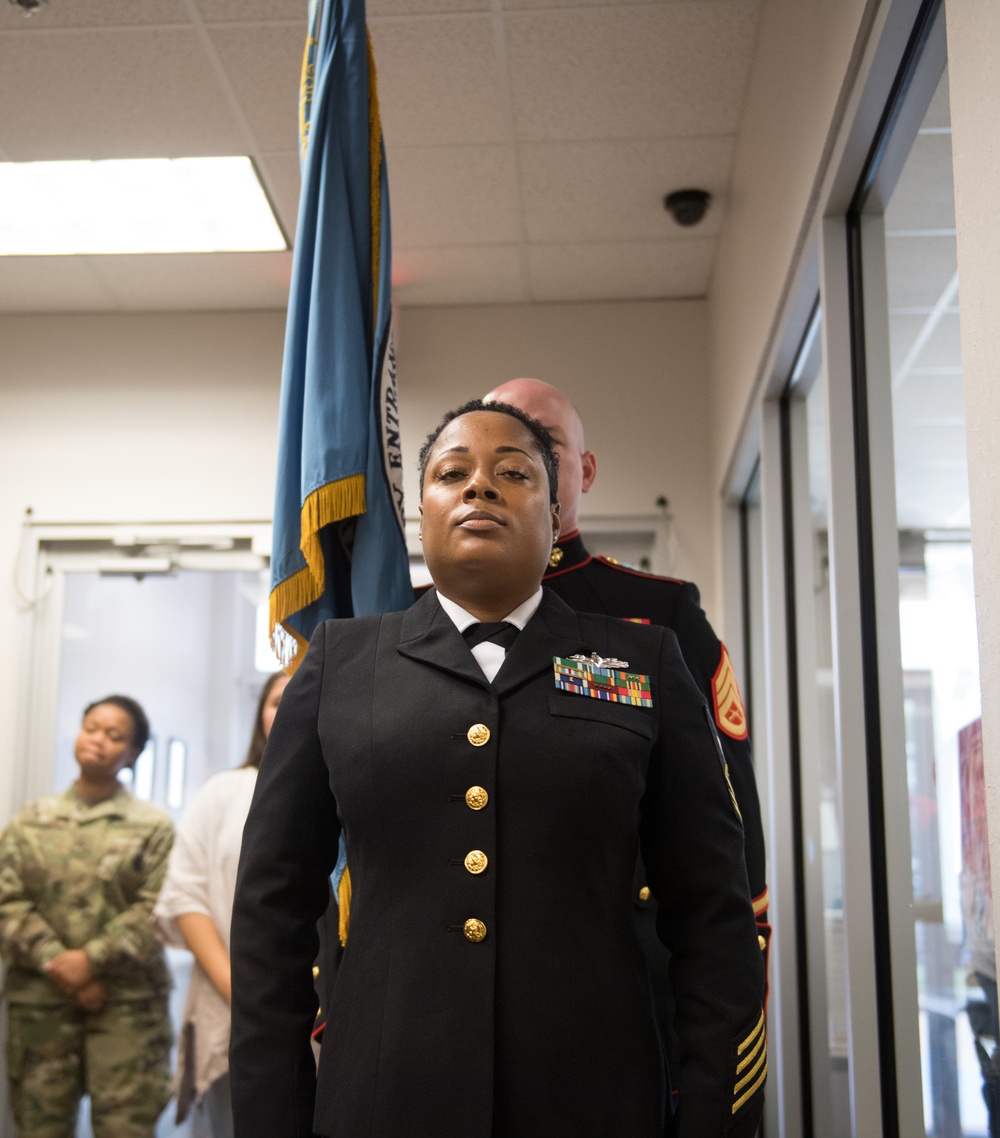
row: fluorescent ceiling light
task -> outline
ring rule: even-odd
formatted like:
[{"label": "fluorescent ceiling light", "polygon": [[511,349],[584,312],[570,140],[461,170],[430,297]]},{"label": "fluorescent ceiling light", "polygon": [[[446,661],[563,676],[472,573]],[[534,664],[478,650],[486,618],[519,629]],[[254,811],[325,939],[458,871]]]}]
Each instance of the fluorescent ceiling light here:
[{"label": "fluorescent ceiling light", "polygon": [[211,157],[202,158],[0,163],[0,256],[206,252],[283,250],[288,247],[249,157]]}]

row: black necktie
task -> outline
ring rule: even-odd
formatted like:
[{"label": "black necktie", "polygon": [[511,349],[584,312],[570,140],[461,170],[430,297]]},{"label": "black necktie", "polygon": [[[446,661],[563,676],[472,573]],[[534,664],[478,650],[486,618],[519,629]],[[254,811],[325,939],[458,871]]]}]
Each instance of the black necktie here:
[{"label": "black necktie", "polygon": [[464,629],[462,634],[471,649],[477,645],[486,641],[490,641],[504,647],[505,651],[509,650],[520,630],[517,626],[507,622],[485,622],[471,625]]}]

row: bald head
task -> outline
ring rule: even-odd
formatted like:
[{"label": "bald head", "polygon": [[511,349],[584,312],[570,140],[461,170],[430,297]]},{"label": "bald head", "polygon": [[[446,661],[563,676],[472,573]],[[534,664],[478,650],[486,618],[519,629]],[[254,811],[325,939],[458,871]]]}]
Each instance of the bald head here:
[{"label": "bald head", "polygon": [[484,397],[484,402],[499,401],[514,405],[541,422],[551,433],[559,459],[558,493],[560,505],[561,535],[566,537],[577,529],[580,497],[589,490],[596,476],[596,460],[592,452],[585,449],[583,424],[577,411],[566,395],[553,385],[533,378],[518,378],[498,386]]}]

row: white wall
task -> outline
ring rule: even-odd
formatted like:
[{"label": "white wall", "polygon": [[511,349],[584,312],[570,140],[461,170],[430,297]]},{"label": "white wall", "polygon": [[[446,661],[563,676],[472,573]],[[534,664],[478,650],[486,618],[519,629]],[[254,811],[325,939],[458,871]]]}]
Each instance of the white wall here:
[{"label": "white wall", "polygon": [[284,319],[281,313],[238,314],[26,316],[0,318],[2,418],[0,422],[0,532],[6,538],[25,506],[33,506],[36,517],[52,521],[135,519],[147,520],[261,518],[270,515],[274,469],[274,445]]},{"label": "white wall", "polygon": [[876,4],[869,0],[765,0],[759,26],[757,47],[746,94],[736,150],[729,209],[713,271],[709,298],[712,408],[713,474],[719,488],[753,395],[782,304],[790,270],[805,232],[832,133],[854,63],[863,45],[860,41]]},{"label": "white wall", "polygon": [[711,533],[710,438],[708,416],[706,313],[703,301],[404,309],[399,322],[400,400],[408,478],[405,487],[408,516],[416,512],[419,489],[412,464],[427,432],[437,424],[442,412],[516,376],[531,376],[556,384],[572,398],[584,420],[587,442],[598,458],[598,477],[592,490],[582,501],[581,516],[655,514],[658,495],[669,498],[675,554],[669,573],[699,582],[710,617],[715,609],[714,574],[717,548]]},{"label": "white wall", "polygon": [[[18,607],[11,583],[26,506],[38,521],[264,521],[271,515],[284,317],[280,312],[245,313],[28,316],[0,317],[0,601],[0,722],[17,725]],[[672,571],[704,583],[706,607],[711,615],[714,548],[709,519],[711,510],[705,305],[697,302],[403,310],[400,314],[398,348],[409,515],[417,513],[415,462],[420,442],[445,410],[519,374],[534,374],[565,386],[579,405],[601,464],[597,486],[586,502],[589,514],[654,514],[657,494],[671,500],[677,555]],[[15,730],[0,733],[0,823],[10,812]]]},{"label": "white wall", "polygon": [[35,518],[46,521],[264,520],[271,514],[276,417],[284,320],[281,313],[248,314],[33,316],[0,318],[0,581],[0,718],[13,728],[0,736],[0,822],[9,814],[17,718],[24,710],[16,706],[21,658],[17,641],[17,602],[11,585],[25,507],[33,507]]}]

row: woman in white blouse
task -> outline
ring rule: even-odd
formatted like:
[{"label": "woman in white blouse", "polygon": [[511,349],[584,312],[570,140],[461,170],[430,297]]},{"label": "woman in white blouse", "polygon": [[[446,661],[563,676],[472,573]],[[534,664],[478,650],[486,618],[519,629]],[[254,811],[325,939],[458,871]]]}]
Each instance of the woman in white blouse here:
[{"label": "woman in white blouse", "polygon": [[159,935],[166,943],[187,947],[196,958],[181,1025],[175,1085],[178,1124],[185,1119],[193,1102],[204,1106],[214,1138],[231,1138],[233,1127],[229,1092],[228,1059],[231,991],[229,943],[233,901],[242,834],[263,752],[288,676],[279,671],[268,678],[260,695],[247,759],[241,767],[212,776],[195,796],[180,825],[171,855],[167,877],[153,913]]}]

